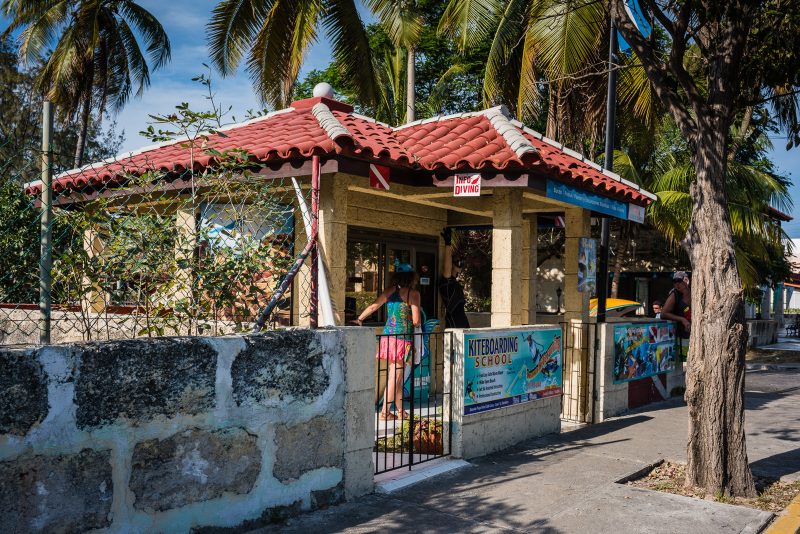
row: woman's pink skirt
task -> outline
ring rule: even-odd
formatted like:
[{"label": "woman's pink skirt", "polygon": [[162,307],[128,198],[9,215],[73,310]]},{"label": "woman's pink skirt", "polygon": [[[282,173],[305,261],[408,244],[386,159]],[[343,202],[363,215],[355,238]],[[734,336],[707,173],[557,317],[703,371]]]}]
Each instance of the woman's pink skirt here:
[{"label": "woman's pink skirt", "polygon": [[387,335],[380,337],[380,342],[376,357],[378,359],[386,360],[394,362],[401,362],[405,361],[406,357],[410,352],[412,343],[410,340],[406,340],[402,335],[397,336]]}]

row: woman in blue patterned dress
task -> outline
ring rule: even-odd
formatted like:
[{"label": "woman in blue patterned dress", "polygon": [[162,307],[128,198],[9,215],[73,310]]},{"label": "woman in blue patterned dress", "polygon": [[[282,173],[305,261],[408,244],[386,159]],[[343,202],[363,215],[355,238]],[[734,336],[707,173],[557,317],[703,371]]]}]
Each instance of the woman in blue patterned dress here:
[{"label": "woman in blue patterned dress", "polygon": [[401,419],[408,417],[403,408],[403,378],[405,361],[411,357],[414,327],[421,324],[420,304],[421,300],[420,293],[415,288],[417,276],[412,266],[406,263],[396,263],[394,275],[391,283],[381,295],[358,316],[357,323],[362,324],[363,319],[370,316],[385,303],[387,307],[387,320],[381,336],[376,358],[386,360],[388,364],[388,374],[382,409],[379,417],[383,420],[394,420],[399,417],[390,412],[390,406],[393,401]]}]

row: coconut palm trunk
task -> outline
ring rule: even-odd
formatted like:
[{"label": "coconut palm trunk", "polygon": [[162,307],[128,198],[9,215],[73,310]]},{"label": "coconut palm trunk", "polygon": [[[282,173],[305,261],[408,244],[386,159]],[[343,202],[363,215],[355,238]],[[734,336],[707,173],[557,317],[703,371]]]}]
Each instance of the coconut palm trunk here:
[{"label": "coconut palm trunk", "polygon": [[413,47],[409,47],[407,53],[407,68],[406,91],[406,123],[415,121],[415,68],[415,50]]},{"label": "coconut palm trunk", "polygon": [[85,149],[89,123],[91,112],[91,100],[88,96],[84,101],[80,117],[79,128],[73,164],[73,168],[78,168],[82,165]]}]

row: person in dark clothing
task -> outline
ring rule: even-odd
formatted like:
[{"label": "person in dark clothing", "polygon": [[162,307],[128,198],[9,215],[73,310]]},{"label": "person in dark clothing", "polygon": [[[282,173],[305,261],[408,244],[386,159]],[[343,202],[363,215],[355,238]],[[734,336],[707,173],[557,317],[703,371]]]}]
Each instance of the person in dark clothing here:
[{"label": "person in dark clothing", "polygon": [[689,278],[686,272],[679,271],[674,274],[673,279],[674,288],[670,291],[662,310],[661,315],[661,319],[676,321],[678,325],[678,335],[683,338],[688,338],[691,330],[691,292],[689,286]]},{"label": "person in dark clothing", "polygon": [[452,232],[450,228],[446,228],[442,235],[445,242],[445,249],[443,275],[439,282],[439,291],[442,298],[445,309],[445,324],[446,328],[470,328],[469,322],[465,312],[465,298],[464,289],[457,277],[461,270],[462,266],[460,261],[453,262]]}]

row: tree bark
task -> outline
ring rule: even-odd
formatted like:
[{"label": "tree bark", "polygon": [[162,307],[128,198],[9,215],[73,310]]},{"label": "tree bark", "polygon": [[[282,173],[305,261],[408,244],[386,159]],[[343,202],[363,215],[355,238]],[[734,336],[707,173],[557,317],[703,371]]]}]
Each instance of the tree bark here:
[{"label": "tree bark", "polygon": [[91,102],[90,98],[85,98],[83,105],[83,109],[81,114],[80,127],[77,140],[73,166],[73,168],[79,168],[82,164],[85,148],[91,109]]},{"label": "tree bark", "polygon": [[406,123],[415,121],[415,49],[410,47],[407,52],[407,73],[406,88]]},{"label": "tree bark", "polygon": [[693,156],[697,176],[691,190],[694,206],[691,222],[685,243],[692,262],[692,327],[687,374],[686,397],[689,413],[687,484],[702,487],[715,494],[755,496],[755,488],[748,462],[745,442],[744,411],[745,354],[747,337],[744,319],[743,290],[736,265],[725,188],[727,126],[712,119],[698,118],[698,130],[694,138],[696,150]]}]

